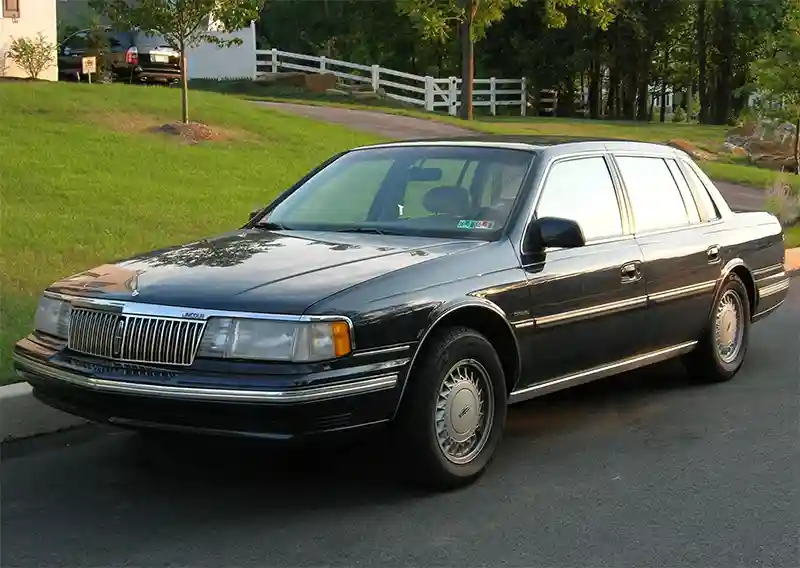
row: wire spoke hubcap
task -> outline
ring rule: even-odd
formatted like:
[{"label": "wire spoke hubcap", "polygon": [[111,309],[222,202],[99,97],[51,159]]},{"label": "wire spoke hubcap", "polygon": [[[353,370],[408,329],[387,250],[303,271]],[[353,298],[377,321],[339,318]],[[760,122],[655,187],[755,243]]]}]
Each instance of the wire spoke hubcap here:
[{"label": "wire spoke hubcap", "polygon": [[468,464],[481,452],[487,441],[494,417],[494,397],[488,372],[477,360],[466,359],[458,362],[448,371],[440,387],[436,403],[434,421],[437,440],[440,449],[448,460],[456,464]]},{"label": "wire spoke hubcap", "polygon": [[715,325],[715,337],[717,350],[722,361],[729,363],[737,358],[741,347],[744,328],[742,302],[738,294],[729,289],[721,298],[716,310]]}]

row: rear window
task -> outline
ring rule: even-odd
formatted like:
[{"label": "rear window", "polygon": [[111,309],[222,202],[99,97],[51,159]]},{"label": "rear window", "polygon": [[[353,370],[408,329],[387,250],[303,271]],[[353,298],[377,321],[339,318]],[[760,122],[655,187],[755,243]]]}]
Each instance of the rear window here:
[{"label": "rear window", "polygon": [[137,47],[140,51],[144,51],[161,48],[167,48],[171,47],[168,41],[162,36],[156,33],[152,33],[138,32],[136,35],[136,43]]}]

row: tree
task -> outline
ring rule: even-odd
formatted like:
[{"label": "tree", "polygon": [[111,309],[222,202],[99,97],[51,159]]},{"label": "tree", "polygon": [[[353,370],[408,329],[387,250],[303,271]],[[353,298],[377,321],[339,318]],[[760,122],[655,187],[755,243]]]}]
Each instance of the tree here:
[{"label": "tree", "polygon": [[39,75],[46,69],[53,66],[56,58],[56,46],[47,40],[40,31],[35,39],[30,39],[25,37],[13,39],[7,55],[15,64],[26,72],[31,79],[38,79]]},{"label": "tree", "polygon": [[[526,0],[397,0],[399,10],[410,17],[422,34],[423,38],[443,42],[449,38],[455,26],[458,26],[461,41],[462,63],[462,86],[460,116],[466,120],[471,120],[473,115],[472,97],[474,74],[474,42],[485,37],[488,28],[493,24],[502,20],[507,10],[524,4]],[[597,17],[600,24],[604,26],[613,19],[611,8],[617,0],[544,0],[544,8],[547,21],[554,27],[563,27],[566,23],[565,8],[575,7],[583,14],[591,14]]]},{"label": "tree", "polygon": [[211,32],[209,24],[213,21],[219,31],[234,31],[247,26],[257,18],[266,0],[89,0],[92,8],[107,18],[117,26],[161,35],[170,46],[181,54],[182,123],[188,123],[188,89],[186,49],[205,43],[215,44],[219,47],[227,47],[242,43],[238,38],[224,40]]},{"label": "tree", "polygon": [[781,107],[774,113],[781,118],[792,120],[795,125],[795,173],[800,176],[800,4],[786,12],[782,29],[771,38],[766,56],[752,63],[751,70],[756,87],[760,90],[762,96],[769,102],[779,103]]}]

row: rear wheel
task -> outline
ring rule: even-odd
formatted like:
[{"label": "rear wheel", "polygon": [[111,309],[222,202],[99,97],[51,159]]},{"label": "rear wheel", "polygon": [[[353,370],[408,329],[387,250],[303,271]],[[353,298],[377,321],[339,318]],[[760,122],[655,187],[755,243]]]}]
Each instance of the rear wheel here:
[{"label": "rear wheel", "polygon": [[749,298],[745,286],[737,275],[731,274],[726,279],[716,296],[709,323],[696,349],[683,358],[685,365],[692,378],[702,382],[721,382],[729,380],[739,371],[744,361],[748,347],[751,318]]},{"label": "rear wheel", "polygon": [[403,469],[417,482],[431,489],[442,490],[452,489],[472,483],[483,473],[492,460],[501,439],[506,420],[507,398],[503,369],[497,354],[489,341],[476,331],[461,326],[441,331],[431,338],[409,378],[396,425],[399,442],[402,448]]}]

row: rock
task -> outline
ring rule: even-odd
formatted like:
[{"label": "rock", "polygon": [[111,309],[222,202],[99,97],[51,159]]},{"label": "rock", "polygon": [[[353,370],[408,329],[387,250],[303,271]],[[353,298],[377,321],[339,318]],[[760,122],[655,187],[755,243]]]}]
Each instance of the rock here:
[{"label": "rock", "polygon": [[685,152],[691,156],[694,159],[709,161],[713,161],[717,159],[715,155],[709,152],[700,149],[695,145],[685,140],[679,139],[668,140],[667,145],[676,148]]}]

